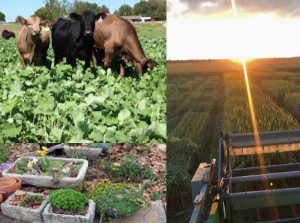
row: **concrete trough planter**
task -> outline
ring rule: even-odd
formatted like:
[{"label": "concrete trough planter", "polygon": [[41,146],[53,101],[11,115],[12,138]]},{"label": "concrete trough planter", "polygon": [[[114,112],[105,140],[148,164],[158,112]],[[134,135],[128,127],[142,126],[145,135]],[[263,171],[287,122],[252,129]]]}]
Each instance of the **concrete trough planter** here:
[{"label": "concrete trough planter", "polygon": [[58,214],[52,213],[52,204],[50,203],[47,205],[42,214],[44,222],[47,223],[89,223],[93,223],[95,215],[95,203],[94,201],[90,199],[89,202],[89,206],[87,214],[85,216],[81,215],[68,215]]},{"label": "concrete trough planter", "polygon": [[103,149],[103,148],[91,148],[84,146],[75,146],[77,147],[69,146],[65,145],[64,148],[65,153],[70,157],[70,156],[74,156],[75,159],[75,157],[82,158],[86,158],[89,160],[94,160],[102,153]]},{"label": "concrete trough planter", "polygon": [[[42,214],[42,213],[48,202],[48,196],[47,196],[43,194],[27,192],[26,195],[37,195],[46,198],[38,209],[26,208],[27,207],[16,206],[4,203],[4,201],[1,205],[1,209],[3,214],[10,217],[14,218],[20,221],[26,221],[36,223],[43,223]],[[8,198],[9,202],[15,198],[15,193]]]},{"label": "concrete trough planter", "polygon": [[[54,158],[50,157],[48,158],[52,161],[59,161],[67,163],[73,162],[75,164],[83,164],[83,165],[79,171],[77,177],[65,177],[60,179],[58,183],[54,184],[52,176],[48,176],[28,175],[24,175],[12,173],[9,173],[10,169],[11,169],[15,166],[14,165],[7,169],[3,172],[3,176],[8,177],[16,177],[22,180],[22,185],[32,185],[38,187],[59,188],[69,188],[71,189],[77,187],[81,185],[85,176],[88,166],[88,161],[84,159],[78,159],[58,158]],[[19,161],[23,158],[20,158],[16,161]],[[35,157],[28,157],[32,159]]]}]

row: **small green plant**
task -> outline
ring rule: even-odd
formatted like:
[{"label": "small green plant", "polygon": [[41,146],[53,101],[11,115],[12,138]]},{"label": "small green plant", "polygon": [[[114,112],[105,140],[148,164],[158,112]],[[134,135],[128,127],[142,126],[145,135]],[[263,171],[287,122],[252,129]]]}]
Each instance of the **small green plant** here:
[{"label": "small green plant", "polygon": [[151,196],[152,200],[155,201],[163,198],[164,197],[163,192],[164,191],[159,191],[161,192],[153,193],[152,191]]},{"label": "small green plant", "polygon": [[108,183],[101,183],[96,186],[91,190],[90,190],[88,194],[88,198],[93,199],[96,203],[96,211],[101,214],[105,217],[109,217],[111,215],[115,216],[119,218],[124,218],[129,216],[138,210],[145,209],[146,205],[145,198],[137,188],[130,184],[118,183],[106,182]]},{"label": "small green plant", "polygon": [[8,161],[8,158],[10,153],[10,149],[7,145],[3,144],[1,144],[0,151],[0,165],[4,162]]},{"label": "small green plant", "polygon": [[[39,205],[43,202],[43,198],[41,196],[35,195],[32,195],[25,197],[23,201],[20,205],[23,207],[28,207],[30,205]],[[34,203],[31,202],[34,201]]]},{"label": "small green plant", "polygon": [[60,209],[70,209],[75,211],[78,210],[82,210],[84,209],[84,205],[88,203],[88,198],[81,193],[77,191],[69,189],[63,190],[65,189],[60,189],[50,193],[49,200],[49,202],[53,204],[56,207]]},{"label": "small green plant", "polygon": [[22,170],[16,170],[15,173],[17,174],[21,174],[22,176],[25,172]]},{"label": "small green plant", "polygon": [[145,189],[147,189],[152,186],[154,186],[154,184],[153,183],[149,183],[147,182],[144,186]]},{"label": "small green plant", "polygon": [[110,163],[108,162],[104,163],[104,169],[108,171],[108,174],[114,178],[118,178],[124,176],[122,177],[131,178],[132,180],[143,179],[149,179],[153,177],[153,173],[149,165],[146,165],[145,168],[139,165],[135,162],[129,159],[125,159],[122,163],[123,164],[114,163]]},{"label": "small green plant", "polygon": [[30,159],[28,158],[22,158],[21,160],[15,163],[15,167],[22,167],[27,166],[28,163]]}]

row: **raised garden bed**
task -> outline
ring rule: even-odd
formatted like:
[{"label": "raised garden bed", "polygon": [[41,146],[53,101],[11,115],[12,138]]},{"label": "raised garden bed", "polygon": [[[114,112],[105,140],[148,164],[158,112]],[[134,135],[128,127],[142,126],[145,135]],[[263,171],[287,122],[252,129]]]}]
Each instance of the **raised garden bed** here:
[{"label": "raised garden bed", "polygon": [[79,146],[75,147],[76,146],[71,146],[65,145],[64,147],[64,151],[67,155],[67,156],[75,158],[86,158],[90,160],[94,160],[98,158],[98,156],[102,153],[103,149],[104,148],[95,148],[83,146]]},{"label": "raised garden bed", "polygon": [[47,223],[58,223],[56,222],[63,223],[93,223],[95,215],[95,203],[93,200],[89,200],[87,214],[83,216],[84,215],[73,215],[57,214],[53,213],[53,205],[50,203],[48,204],[42,214],[44,222]]},{"label": "raised garden bed", "polygon": [[[8,177],[17,177],[22,180],[22,184],[35,186],[39,187],[58,188],[72,188],[77,187],[81,185],[86,173],[88,166],[88,161],[83,159],[54,158],[50,157],[46,159],[49,159],[54,165],[46,172],[31,171],[25,167],[24,169],[21,169],[22,172],[16,168],[16,163],[22,163],[20,162],[26,163],[23,158],[19,158],[13,165],[3,172],[3,176]],[[64,164],[62,163],[71,165],[69,169],[65,166],[63,169],[65,172],[62,171],[62,168],[59,167],[59,164]],[[34,157],[30,157],[24,159],[33,160],[37,158]],[[77,176],[71,177],[75,170]],[[17,174],[12,172],[17,171]]]},{"label": "raised garden bed", "polygon": [[[46,195],[42,194],[27,192],[26,195],[22,196],[16,196],[16,194],[11,195],[7,200],[7,201],[2,203],[1,205],[2,213],[7,216],[14,218],[20,221],[25,221],[37,223],[43,223],[42,214],[43,209],[44,209],[48,202],[48,199]],[[26,196],[38,196],[44,198],[40,205],[33,205],[34,208],[19,206],[14,205],[9,203],[13,203],[14,200],[16,200],[16,204],[17,203],[21,204],[17,198],[19,197],[22,199]]]}]

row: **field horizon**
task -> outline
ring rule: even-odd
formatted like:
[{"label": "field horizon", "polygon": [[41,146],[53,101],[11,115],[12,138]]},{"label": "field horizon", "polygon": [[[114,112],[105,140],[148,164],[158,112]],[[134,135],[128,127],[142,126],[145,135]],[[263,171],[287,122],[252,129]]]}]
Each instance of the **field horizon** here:
[{"label": "field horizon", "polygon": [[[223,72],[234,71],[239,71],[243,70],[242,64],[238,60],[232,59],[209,59],[207,60],[167,60],[167,64],[168,74],[177,73],[202,72],[214,72],[219,71]],[[295,69],[300,68],[300,55],[299,57],[281,58],[262,58],[252,59],[246,60],[247,70],[266,69],[280,69],[291,70]],[[180,69],[183,65],[184,69]]]}]

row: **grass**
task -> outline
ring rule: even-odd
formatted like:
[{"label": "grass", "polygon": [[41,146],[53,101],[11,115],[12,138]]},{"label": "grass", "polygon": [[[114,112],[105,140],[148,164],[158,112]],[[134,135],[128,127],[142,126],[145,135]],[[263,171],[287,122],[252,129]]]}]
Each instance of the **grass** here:
[{"label": "grass", "polygon": [[138,36],[143,36],[160,37],[166,37],[166,27],[163,26],[163,22],[162,24],[158,23],[153,23],[149,24],[145,23],[141,23],[137,24],[134,24],[135,29],[136,28]]},{"label": "grass", "polygon": [[[18,34],[22,28],[24,26],[18,23],[11,23],[13,24],[5,25],[0,25],[0,32],[2,35],[3,30],[6,30],[14,32],[16,34]],[[2,39],[2,36],[1,37]]]},{"label": "grass", "polygon": [[[134,24],[135,29],[136,28],[138,36],[142,36],[161,37],[166,37],[166,27],[163,26],[163,24],[157,23],[153,24],[149,24],[145,23],[146,24]],[[14,24],[4,25],[0,25],[0,32],[2,35],[3,30],[6,30],[14,32],[16,34],[18,34],[22,28],[24,26],[18,23],[12,23]]]}]

